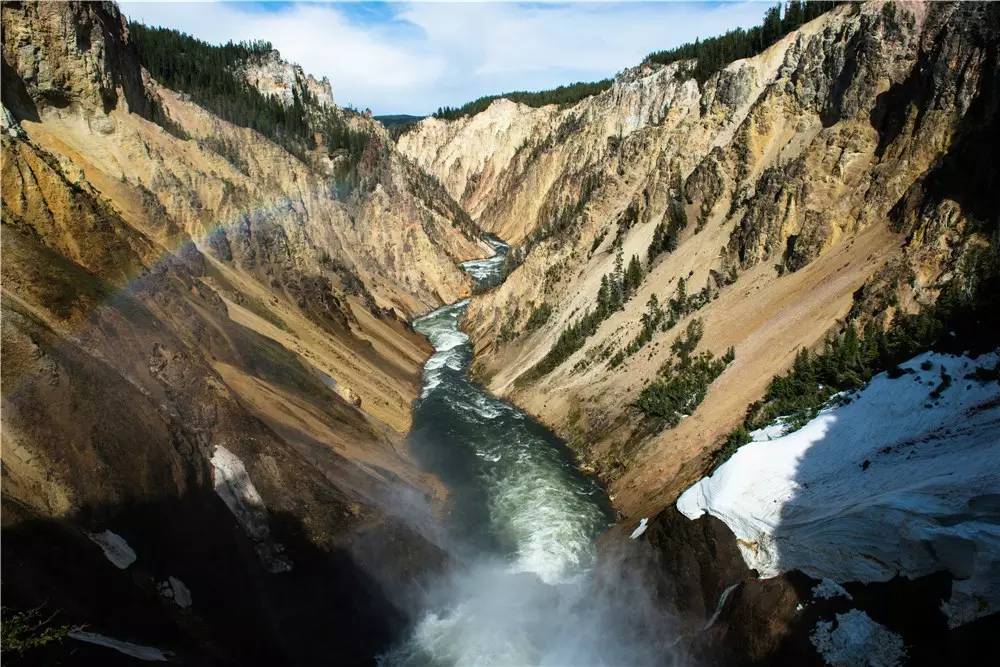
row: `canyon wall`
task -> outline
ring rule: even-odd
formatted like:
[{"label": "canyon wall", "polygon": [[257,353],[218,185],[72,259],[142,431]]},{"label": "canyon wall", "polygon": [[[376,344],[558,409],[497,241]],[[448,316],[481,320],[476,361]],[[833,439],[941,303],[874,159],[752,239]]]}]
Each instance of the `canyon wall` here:
[{"label": "canyon wall", "polygon": [[[5,606],[25,610],[43,604],[63,623],[86,625],[88,631],[149,646],[166,645],[199,662],[315,662],[335,654],[347,661],[368,660],[402,622],[401,596],[388,601],[384,585],[403,590],[442,559],[440,552],[393,516],[404,506],[410,523],[436,510],[444,496],[440,484],[416,467],[404,442],[429,345],[409,327],[408,318],[468,294],[471,284],[455,263],[488,254],[470,220],[443,190],[397,151],[380,125],[362,116],[333,108],[366,142],[348,189],[340,181],[342,157],[318,150],[298,158],[254,130],[230,124],[153,79],[139,64],[123,17],[111,3],[4,3],[3,10],[3,549]],[[294,79],[247,77],[257,87],[319,85],[273,54],[269,65]],[[71,651],[108,658],[108,649],[77,644]]]},{"label": "canyon wall", "polygon": [[[473,299],[466,324],[477,345],[476,373],[492,390],[511,399],[560,432],[608,484],[616,507],[627,517],[650,515],[672,501],[711,465],[712,455],[776,374],[788,368],[799,348],[814,346],[846,322],[888,324],[895,312],[911,312],[933,302],[946,284],[970,291],[996,260],[998,174],[987,149],[997,140],[997,7],[990,5],[871,2],[843,5],[800,27],[755,57],[733,62],[701,83],[690,77],[691,63],[645,64],[622,72],[609,90],[567,107],[530,108],[501,99],[477,115],[452,121],[425,119],[398,141],[401,150],[436,176],[484,228],[521,245],[511,254],[521,260],[501,288]],[[732,346],[736,357],[709,387],[704,400],[672,429],[654,426],[636,406],[641,390],[656,378],[694,319],[704,328],[698,349],[720,357]],[[627,264],[634,255],[641,266],[641,280],[623,307],[604,319],[583,344],[547,372],[536,367],[568,328],[597,306],[603,276],[613,276],[619,252]],[[658,325],[636,349],[626,349],[642,335],[654,295],[661,306],[680,298],[687,304],[668,331]]]}]

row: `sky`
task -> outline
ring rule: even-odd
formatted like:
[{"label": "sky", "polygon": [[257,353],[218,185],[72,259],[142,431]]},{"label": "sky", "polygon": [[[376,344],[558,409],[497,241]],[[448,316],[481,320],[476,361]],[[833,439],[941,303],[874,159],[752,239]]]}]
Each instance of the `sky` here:
[{"label": "sky", "polygon": [[336,102],[381,114],[427,114],[442,106],[458,106],[479,96],[514,90],[540,90],[571,82],[600,80],[639,63],[647,53],[760,22],[767,3],[746,0],[737,2],[393,2],[121,2],[122,9],[130,19],[177,29],[212,43],[257,39],[269,40],[286,60],[299,63],[307,73],[330,78]]}]

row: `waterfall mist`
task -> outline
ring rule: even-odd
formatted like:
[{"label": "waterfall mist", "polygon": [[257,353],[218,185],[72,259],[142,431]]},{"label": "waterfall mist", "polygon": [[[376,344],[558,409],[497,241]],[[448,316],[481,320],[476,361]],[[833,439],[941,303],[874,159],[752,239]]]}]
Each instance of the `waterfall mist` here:
[{"label": "waterfall mist", "polygon": [[[414,322],[415,328],[429,338],[436,352],[425,364],[422,395],[415,408],[411,450],[425,468],[438,476],[449,489],[449,510],[441,525],[429,526],[427,511],[417,511],[413,517],[450,557],[450,565],[427,584],[416,619],[405,639],[378,658],[386,666],[462,665],[650,665],[677,664],[675,623],[655,605],[652,585],[626,564],[625,549],[610,548],[597,563],[594,540],[614,522],[610,505],[599,483],[578,471],[570,451],[552,433],[513,406],[486,393],[466,377],[472,354],[468,338],[459,328],[467,304],[460,302],[440,309]],[[507,247],[494,240],[495,258],[474,262],[470,271],[481,284],[497,284]]]}]

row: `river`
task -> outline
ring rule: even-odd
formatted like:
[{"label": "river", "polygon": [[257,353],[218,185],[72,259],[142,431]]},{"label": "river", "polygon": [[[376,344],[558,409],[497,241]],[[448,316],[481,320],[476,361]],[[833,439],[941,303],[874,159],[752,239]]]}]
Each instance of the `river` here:
[{"label": "river", "polygon": [[[624,589],[611,606],[597,600],[590,574],[595,559],[594,539],[612,523],[613,515],[605,493],[596,480],[579,472],[568,449],[553,433],[514,406],[489,394],[467,378],[473,352],[467,335],[459,328],[468,303],[463,301],[439,309],[413,322],[416,329],[428,337],[436,351],[424,366],[422,395],[416,405],[411,440],[415,457],[449,487],[450,509],[445,530],[449,550],[460,565],[429,593],[427,608],[405,641],[380,659],[383,665],[461,665],[621,664],[638,660],[631,651],[599,636],[618,623],[605,615],[628,616],[613,608],[631,604]],[[508,246],[496,239],[489,239],[497,254],[490,258],[462,264],[482,288],[499,285]]]}]

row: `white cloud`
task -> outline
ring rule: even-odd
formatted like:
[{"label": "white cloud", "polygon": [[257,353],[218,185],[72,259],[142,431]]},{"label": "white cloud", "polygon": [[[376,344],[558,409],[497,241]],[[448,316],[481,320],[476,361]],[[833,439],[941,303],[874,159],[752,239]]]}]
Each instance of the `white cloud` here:
[{"label": "white cloud", "polygon": [[496,3],[302,4],[266,6],[234,3],[125,2],[122,6],[128,17],[179,29],[210,42],[266,38],[286,57],[314,75],[330,77],[338,103],[372,108],[376,113],[426,113],[442,105],[457,105],[482,95],[516,89],[539,89],[574,81],[600,79],[639,62],[648,52],[759,22],[766,5],[758,2],[716,3]]}]

